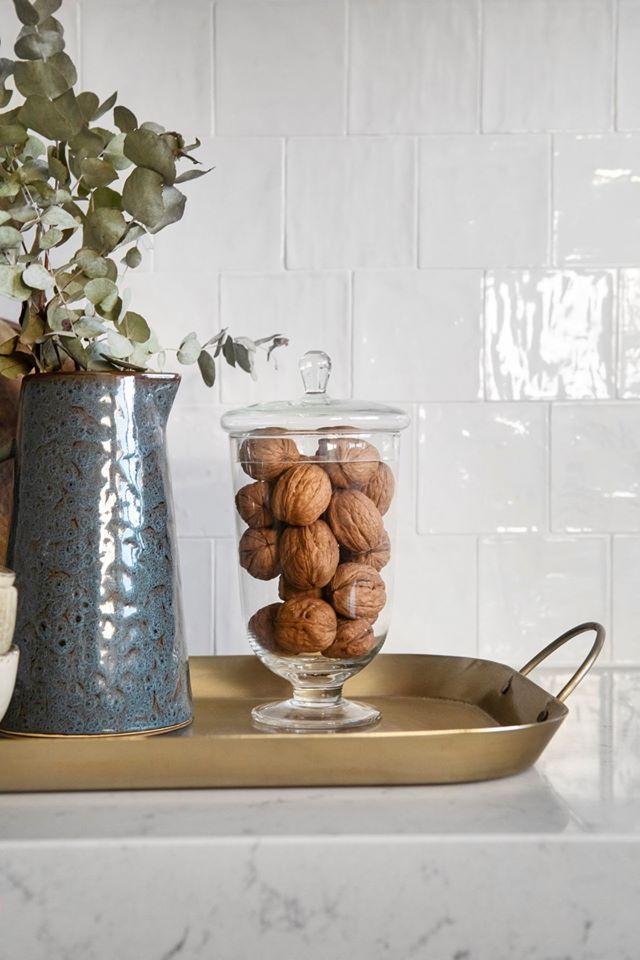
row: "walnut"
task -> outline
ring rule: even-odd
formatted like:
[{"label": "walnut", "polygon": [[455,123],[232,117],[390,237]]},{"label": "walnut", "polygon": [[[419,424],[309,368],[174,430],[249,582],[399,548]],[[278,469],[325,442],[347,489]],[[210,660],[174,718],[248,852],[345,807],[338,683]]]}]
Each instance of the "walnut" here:
[{"label": "walnut", "polygon": [[323,587],[328,583],[335,572],[339,561],[339,549],[338,544],[327,524],[318,520],[306,527],[288,527],[283,531],[280,543],[280,552],[282,572],[287,582],[297,590],[307,590],[314,587]]},{"label": "walnut", "polygon": [[371,550],[380,542],[384,531],[382,517],[374,503],[362,492],[355,490],[337,490],[333,495],[327,513],[327,520],[338,542],[350,552],[358,553]]},{"label": "walnut", "polygon": [[[239,452],[239,460],[245,472],[255,480],[273,480],[300,459],[296,443],[286,437],[286,431],[275,428],[267,428],[259,431],[254,431],[253,435],[242,443]],[[259,437],[258,434],[267,434]]]},{"label": "walnut", "polygon": [[273,515],[269,507],[269,501],[270,495],[269,484],[263,481],[257,481],[243,487],[237,492],[235,501],[238,512],[243,520],[249,527],[258,529],[273,526]]},{"label": "walnut", "polygon": [[332,645],[323,651],[324,656],[339,659],[343,659],[362,656],[367,654],[375,647],[376,641],[371,623],[364,619],[349,620],[339,619],[337,629],[336,638]]},{"label": "walnut", "polygon": [[307,525],[318,519],[328,507],[332,494],[331,482],[323,469],[315,464],[303,463],[290,468],[277,479],[272,496],[272,509],[275,517],[292,525]]},{"label": "walnut", "polygon": [[248,625],[251,636],[264,648],[272,651],[276,648],[275,633],[275,622],[279,610],[284,604],[276,602],[261,608],[250,618]]},{"label": "walnut", "polygon": [[266,580],[273,579],[280,571],[278,541],[277,533],[273,528],[257,529],[248,528],[242,535],[239,545],[239,556],[241,566],[249,572],[255,579]]},{"label": "walnut", "polygon": [[320,439],[316,456],[329,476],[334,487],[339,488],[362,487],[366,486],[376,472],[379,461],[379,452],[373,445],[361,439],[352,438],[327,437]]},{"label": "walnut", "polygon": [[363,491],[374,503],[383,516],[388,510],[394,496],[395,486],[395,479],[392,471],[387,464],[380,462],[375,472]]},{"label": "walnut", "polygon": [[279,648],[285,652],[295,654],[321,651],[332,645],[336,636],[337,620],[335,612],[329,604],[322,600],[309,598],[299,598],[286,601],[279,610],[276,621],[276,641]]},{"label": "walnut", "polygon": [[373,623],[386,603],[385,585],[379,573],[368,565],[355,563],[346,563],[340,565],[330,583],[328,590],[330,601],[337,612],[341,615],[352,620],[363,618]]},{"label": "walnut", "polygon": [[323,595],[323,591],[321,587],[315,587],[303,590],[300,590],[288,583],[282,575],[279,580],[278,589],[278,595],[283,600],[303,598],[309,598],[322,599]]},{"label": "walnut", "polygon": [[341,555],[344,562],[349,562],[362,563],[370,566],[379,572],[390,561],[390,540],[387,532],[384,529],[382,536],[377,545],[369,550],[357,553],[342,550]]}]

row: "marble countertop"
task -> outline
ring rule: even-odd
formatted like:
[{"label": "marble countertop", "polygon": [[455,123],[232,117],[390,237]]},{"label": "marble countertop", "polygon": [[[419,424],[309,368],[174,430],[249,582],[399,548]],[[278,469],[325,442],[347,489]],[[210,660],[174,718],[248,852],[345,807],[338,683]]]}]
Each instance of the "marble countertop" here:
[{"label": "marble countertop", "polygon": [[[18,955],[30,960],[166,960],[196,957],[245,960],[259,944],[261,960],[305,956],[305,960],[431,957],[437,960],[588,960],[637,960],[640,924],[640,669],[595,669],[569,701],[570,715],[535,768],[520,776],[488,783],[436,787],[240,790],[0,796],[0,960]],[[540,670],[538,681],[550,690],[562,684],[557,674]]]}]

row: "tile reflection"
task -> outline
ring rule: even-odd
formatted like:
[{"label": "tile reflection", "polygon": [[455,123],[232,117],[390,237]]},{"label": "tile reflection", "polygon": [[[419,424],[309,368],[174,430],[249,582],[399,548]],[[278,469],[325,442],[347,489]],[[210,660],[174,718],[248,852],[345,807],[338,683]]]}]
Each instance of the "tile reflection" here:
[{"label": "tile reflection", "polygon": [[493,271],[487,277],[485,309],[486,315],[485,352],[487,395],[490,400],[549,399],[606,399],[612,395],[613,298],[614,284],[613,270],[586,273],[571,271]]}]

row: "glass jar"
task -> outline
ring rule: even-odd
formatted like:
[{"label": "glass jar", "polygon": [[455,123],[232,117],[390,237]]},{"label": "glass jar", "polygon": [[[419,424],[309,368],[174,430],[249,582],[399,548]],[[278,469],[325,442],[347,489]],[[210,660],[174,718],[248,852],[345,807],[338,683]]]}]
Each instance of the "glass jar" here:
[{"label": "glass jar", "polygon": [[332,400],[326,392],[332,362],[324,352],[311,351],[299,363],[306,394],[299,401],[258,404],[224,414],[222,424],[230,435],[237,525],[242,611],[252,649],[268,668],[291,683],[294,696],[284,701],[261,705],[252,710],[253,721],[261,727],[283,731],[336,731],[375,723],[381,716],[375,707],[342,698],[343,683],[366,666],[380,650],[388,633],[395,560],[396,493],[400,432],[410,421],[404,411],[384,405]]}]

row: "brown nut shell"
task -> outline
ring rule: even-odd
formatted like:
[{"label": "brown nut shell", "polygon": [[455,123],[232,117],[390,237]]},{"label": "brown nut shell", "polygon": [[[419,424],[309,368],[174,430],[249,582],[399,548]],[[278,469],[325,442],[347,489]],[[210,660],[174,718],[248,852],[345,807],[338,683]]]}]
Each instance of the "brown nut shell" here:
[{"label": "brown nut shell", "polygon": [[393,472],[386,463],[380,461],[376,471],[367,484],[363,491],[372,501],[376,506],[383,516],[388,510],[392,502],[395,490],[395,480]]},{"label": "brown nut shell", "polygon": [[257,529],[248,528],[242,535],[239,545],[239,558],[241,566],[245,569],[256,579],[265,580],[273,579],[280,571],[278,535],[273,528]]},{"label": "brown nut shell", "polygon": [[390,557],[390,540],[387,532],[383,530],[382,537],[376,546],[367,551],[356,553],[345,551],[342,557],[344,562],[349,562],[362,563],[370,566],[379,571],[388,564]]},{"label": "brown nut shell", "polygon": [[381,540],[384,530],[382,518],[376,506],[365,494],[357,490],[336,490],[327,511],[327,520],[338,542],[350,552],[357,553],[373,549]]},{"label": "brown nut shell", "polygon": [[349,620],[339,618],[335,642],[323,651],[324,656],[337,659],[343,659],[362,656],[367,654],[375,647],[376,641],[371,623],[364,619]]},{"label": "brown nut shell", "polygon": [[379,573],[367,564],[346,563],[340,565],[330,583],[328,593],[330,601],[337,612],[342,616],[352,620],[365,619],[370,622],[375,621],[386,602],[386,592],[384,583]]},{"label": "brown nut shell", "polygon": [[318,520],[308,526],[300,527],[288,527],[283,531],[280,542],[280,554],[282,573],[285,579],[293,588],[303,591],[313,588],[325,586],[331,579],[335,572],[339,562],[339,546],[332,532],[324,521]]},{"label": "brown nut shell", "polygon": [[253,614],[249,621],[248,626],[250,633],[259,644],[266,649],[273,651],[276,647],[275,628],[276,618],[279,611],[283,604],[276,602],[261,608]]},{"label": "brown nut shell", "polygon": [[235,499],[236,507],[240,516],[249,527],[257,529],[269,527],[273,524],[273,514],[270,508],[270,491],[269,484],[263,481],[256,481],[241,488],[237,493]]},{"label": "brown nut shell", "polygon": [[331,483],[326,473],[320,466],[309,463],[302,463],[290,468],[278,478],[275,484],[271,500],[273,514],[278,519],[292,525],[307,525],[318,519],[328,507],[332,494]]},{"label": "brown nut shell", "polygon": [[327,473],[334,487],[342,489],[353,487],[360,488],[366,486],[376,472],[379,461],[379,452],[376,447],[364,440],[356,438],[327,437],[320,439],[316,456],[318,461]]},{"label": "brown nut shell", "polygon": [[323,589],[320,587],[315,587],[303,590],[298,589],[287,582],[285,578],[281,575],[278,585],[278,595],[283,601],[293,599],[304,598],[323,599]]},{"label": "brown nut shell", "polygon": [[[285,435],[286,431],[273,428],[269,428],[262,431],[255,431],[254,435],[244,441],[241,445],[239,452],[239,460],[245,472],[255,480],[269,481],[274,479],[299,460],[299,454],[296,444]],[[269,436],[258,436],[262,433]]]},{"label": "brown nut shell", "polygon": [[279,649],[290,654],[311,653],[323,650],[332,645],[336,637],[337,621],[336,614],[329,604],[319,599],[299,598],[286,601],[278,612],[275,629],[276,641]]}]

